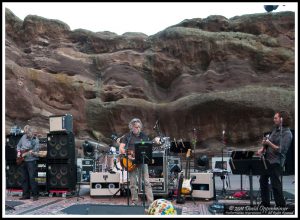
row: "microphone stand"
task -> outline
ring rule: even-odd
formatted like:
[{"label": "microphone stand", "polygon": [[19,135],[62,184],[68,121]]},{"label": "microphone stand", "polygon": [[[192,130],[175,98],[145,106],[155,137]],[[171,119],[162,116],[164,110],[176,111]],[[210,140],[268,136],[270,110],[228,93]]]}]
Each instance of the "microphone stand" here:
[{"label": "microphone stand", "polygon": [[222,143],[223,141],[222,152],[222,168],[221,177],[223,186],[222,189],[222,195],[224,198],[226,193],[225,186],[225,182],[224,167],[224,158],[223,153],[225,145],[225,139],[224,134],[225,136],[225,132],[223,129],[223,138],[221,139],[223,139]]},{"label": "microphone stand", "polygon": [[[215,214],[219,214],[224,213],[224,204],[219,202],[216,194],[215,179],[215,172],[213,172],[213,181],[214,197],[213,195],[214,200],[213,204],[209,205],[208,209],[210,213]],[[224,182],[224,178],[225,178],[223,174],[223,170],[224,166],[223,161],[224,163],[223,154],[223,149],[225,145],[225,141],[224,134],[225,136],[225,132],[223,129],[222,143],[223,141],[222,152],[222,167],[221,178],[223,182],[223,186],[222,193],[223,199],[224,197],[225,187]]]},{"label": "microphone stand", "polygon": [[196,164],[195,160],[196,156],[196,152],[195,149],[196,151],[197,137],[196,132],[196,128],[194,128],[193,131],[194,138],[193,143],[193,149],[194,155],[192,156],[194,156],[193,160],[194,168],[194,173],[196,170]]},{"label": "microphone stand", "polygon": [[126,152],[127,150],[125,158],[126,158],[127,176],[127,193],[126,196],[127,194],[127,204],[129,207],[129,182],[128,180],[130,180],[129,176],[128,163],[128,150],[129,144],[131,140],[132,136],[132,132],[130,132],[130,135],[128,140],[126,144],[126,149],[127,147]]},{"label": "microphone stand", "polygon": [[145,196],[146,198],[145,193],[145,178],[144,174],[145,164],[145,156],[149,161],[149,158],[144,154],[146,153],[144,150],[142,153],[141,151],[142,157],[142,182],[143,198],[143,206],[145,209]]}]

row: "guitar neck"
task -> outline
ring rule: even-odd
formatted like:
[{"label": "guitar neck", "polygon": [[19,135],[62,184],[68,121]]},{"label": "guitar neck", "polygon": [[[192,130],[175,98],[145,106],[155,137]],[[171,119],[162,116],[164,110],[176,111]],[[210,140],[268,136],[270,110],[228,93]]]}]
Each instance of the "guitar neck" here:
[{"label": "guitar neck", "polygon": [[189,173],[190,167],[190,155],[191,149],[188,149],[186,156],[186,167],[185,174],[185,178],[189,178],[189,175],[190,171]]}]

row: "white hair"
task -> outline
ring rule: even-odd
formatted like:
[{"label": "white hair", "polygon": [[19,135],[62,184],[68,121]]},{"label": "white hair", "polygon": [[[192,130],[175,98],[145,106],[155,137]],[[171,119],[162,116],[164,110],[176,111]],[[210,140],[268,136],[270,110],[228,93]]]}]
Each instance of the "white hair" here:
[{"label": "white hair", "polygon": [[132,130],[132,128],[135,123],[139,123],[142,130],[143,126],[143,125],[140,119],[136,118],[133,118],[129,123],[128,127],[129,127],[130,130]]}]

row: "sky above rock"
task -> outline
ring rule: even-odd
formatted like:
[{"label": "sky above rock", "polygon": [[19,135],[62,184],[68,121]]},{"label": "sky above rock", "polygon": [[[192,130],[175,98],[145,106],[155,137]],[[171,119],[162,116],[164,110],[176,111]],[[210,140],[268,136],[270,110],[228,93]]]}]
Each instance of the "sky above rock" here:
[{"label": "sky above rock", "polygon": [[[18,3],[3,3],[3,9],[8,8],[18,17],[23,20],[28,15],[36,15],[50,19],[57,19],[64,22],[70,26],[71,30],[81,28],[95,32],[104,31],[108,31],[116,33],[120,35],[126,32],[141,32],[148,35],[152,35],[172,25],[174,25],[186,19],[197,18],[205,18],[211,15],[222,15],[229,19],[232,17],[246,14],[263,13],[267,13],[263,5],[270,5],[270,3],[210,3],[22,3]],[[271,3],[280,6],[273,12],[286,11],[297,11],[297,3],[278,3]],[[2,14],[4,19],[4,11]]]}]

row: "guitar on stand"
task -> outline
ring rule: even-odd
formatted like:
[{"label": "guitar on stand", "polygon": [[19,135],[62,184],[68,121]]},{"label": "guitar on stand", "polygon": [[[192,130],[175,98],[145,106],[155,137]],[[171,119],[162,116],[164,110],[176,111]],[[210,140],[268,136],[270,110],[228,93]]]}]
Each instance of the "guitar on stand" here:
[{"label": "guitar on stand", "polygon": [[191,192],[192,192],[192,188],[191,181],[192,183],[192,178],[190,178],[190,159],[191,149],[188,149],[186,156],[186,166],[185,177],[183,177],[183,172],[181,172],[179,180],[177,194],[177,198],[176,203],[180,204],[184,204],[185,202],[185,198],[180,195],[190,195],[195,203],[194,198],[193,199]]},{"label": "guitar on stand", "polygon": [[182,182],[182,188],[180,192],[182,193],[180,194],[189,195],[191,192],[192,188],[191,184],[190,171],[190,159],[191,149],[188,149],[186,156],[186,164],[185,177]]}]

